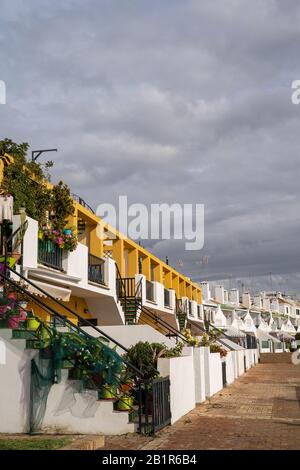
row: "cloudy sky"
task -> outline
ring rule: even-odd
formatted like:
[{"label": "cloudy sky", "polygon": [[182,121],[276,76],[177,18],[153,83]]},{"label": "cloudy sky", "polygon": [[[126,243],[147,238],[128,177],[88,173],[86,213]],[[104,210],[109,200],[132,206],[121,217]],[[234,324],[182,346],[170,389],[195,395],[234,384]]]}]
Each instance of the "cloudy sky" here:
[{"label": "cloudy sky", "polygon": [[299,42],[300,38],[300,4],[298,0],[190,0],[50,0],[1,0],[0,23],[0,77],[7,85],[7,105],[0,105],[0,137],[29,142],[32,149],[58,147],[53,181],[63,177],[71,187],[94,207],[103,202],[116,203],[119,195],[128,195],[129,202],[158,203],[205,203],[205,244],[201,252],[185,251],[183,243],[166,241],[144,243],[161,258],[168,255],[170,263],[196,280],[207,279],[227,279],[228,286],[243,282],[248,287],[279,288],[286,291],[300,292],[299,260],[300,236],[299,196],[300,192],[300,107],[291,103],[291,81],[300,78]]}]

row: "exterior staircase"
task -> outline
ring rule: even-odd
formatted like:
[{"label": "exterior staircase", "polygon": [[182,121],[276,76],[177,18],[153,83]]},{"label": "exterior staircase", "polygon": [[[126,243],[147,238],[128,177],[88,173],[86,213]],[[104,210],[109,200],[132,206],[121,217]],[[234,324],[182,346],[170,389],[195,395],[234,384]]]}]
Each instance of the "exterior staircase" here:
[{"label": "exterior staircase", "polygon": [[[29,299],[51,317],[51,325],[36,319],[40,324],[34,329],[30,329],[28,320],[20,321],[18,326],[11,329],[5,327],[3,320],[0,336],[9,350],[13,343],[17,344],[16,353],[10,358],[9,371],[10,375],[19,375],[18,359],[21,351],[25,359],[27,369],[31,370],[31,378],[21,381],[16,376],[16,382],[27,389],[22,391],[23,396],[33,397],[32,389],[36,387],[36,397],[45,394],[43,403],[36,407],[36,414],[39,414],[44,405],[44,415],[34,430],[44,432],[105,433],[119,434],[141,430],[137,423],[137,417],[141,414],[142,403],[137,400],[132,407],[124,411],[117,411],[115,404],[122,399],[120,392],[122,381],[121,371],[130,368],[142,379],[142,372],[123,360],[110,346],[114,340],[92,324],[88,326],[92,326],[101,335],[97,338],[91,336],[83,329],[73,323],[39,297],[29,292],[23,282],[31,284],[45,296],[46,292],[14,270],[14,277],[19,276],[19,283],[7,276],[8,272],[1,274],[5,287],[1,301],[3,306],[5,296],[9,299],[9,292],[18,292],[18,301],[6,300],[14,303],[13,307],[17,308],[18,302]],[[112,378],[110,382],[97,382],[97,370],[106,372]],[[78,377],[74,376],[74,371],[78,373],[78,361],[80,357],[86,358],[86,367]],[[84,319],[49,295],[49,298],[68,310],[81,321]],[[46,364],[50,367],[54,363],[53,375],[44,376]],[[33,430],[29,423],[27,429],[15,428],[13,432],[27,432]],[[29,406],[31,415],[30,423],[36,418],[32,414],[35,404],[33,400]],[[9,420],[9,416],[0,427],[0,432],[12,432],[4,427]],[[114,390],[108,398],[103,399],[103,390]],[[64,321],[64,327],[56,327],[57,320]],[[48,385],[43,389],[42,381],[38,383],[41,376]],[[88,378],[85,374],[84,370],[90,371]],[[12,413],[19,410],[9,407]],[[36,376],[32,375],[35,368],[37,371]],[[80,365],[84,367],[85,363],[81,360]],[[120,347],[126,351],[122,345],[115,342]],[[16,387],[16,393],[21,392]],[[56,355],[60,350],[60,357]]]},{"label": "exterior staircase", "polygon": [[161,318],[149,308],[143,305],[142,296],[141,280],[136,286],[135,278],[122,278],[117,267],[116,289],[118,300],[123,310],[126,324],[130,325],[137,324],[140,318],[145,323],[157,329],[161,333],[170,338],[171,337],[181,341],[187,343],[185,336],[181,332],[185,325],[187,316],[181,301],[176,301],[177,311],[177,316],[180,327],[180,331],[165,321]]}]

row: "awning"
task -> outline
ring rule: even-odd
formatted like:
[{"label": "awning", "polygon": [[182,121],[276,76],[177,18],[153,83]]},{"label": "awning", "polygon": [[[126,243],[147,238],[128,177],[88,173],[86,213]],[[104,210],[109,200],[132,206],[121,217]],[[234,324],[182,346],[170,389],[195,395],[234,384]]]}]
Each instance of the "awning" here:
[{"label": "awning", "polygon": [[293,341],[295,338],[291,335],[285,332],[280,331],[275,333],[272,333],[272,336],[276,337],[279,341]]},{"label": "awning", "polygon": [[257,332],[257,336],[258,340],[265,341],[271,341],[276,344],[281,344],[281,341],[273,336],[269,334],[266,331],[260,330],[258,327]]},{"label": "awning", "polygon": [[222,337],[222,342],[226,344],[226,346],[232,350],[241,350],[245,349],[233,341],[228,338],[226,338]]},{"label": "awning", "polygon": [[246,334],[240,330],[236,328],[233,326],[228,326],[225,331],[227,336],[229,337],[240,338],[246,338]]},{"label": "awning", "polygon": [[[39,288],[43,289],[48,294],[54,297],[55,299],[65,301],[69,301],[70,299],[71,294],[71,290],[67,288],[62,287],[40,281],[34,280],[34,284]],[[28,290],[29,292],[38,296],[46,298],[47,296],[34,287],[32,285],[28,284]]]}]

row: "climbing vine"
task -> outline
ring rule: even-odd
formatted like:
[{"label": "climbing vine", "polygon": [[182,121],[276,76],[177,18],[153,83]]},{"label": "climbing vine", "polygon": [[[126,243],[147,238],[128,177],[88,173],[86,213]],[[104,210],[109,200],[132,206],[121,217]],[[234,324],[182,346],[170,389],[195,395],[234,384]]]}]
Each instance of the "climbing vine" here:
[{"label": "climbing vine", "polygon": [[27,160],[27,153],[30,146],[26,143],[18,144],[9,139],[0,140],[0,157],[6,153],[14,158],[14,163],[5,167],[2,185],[2,189],[12,194],[14,198],[14,213],[19,212],[21,208],[25,208],[27,215],[33,219],[38,220],[40,229],[49,228],[49,223],[53,229],[61,230],[65,227],[68,217],[73,214],[74,208],[69,187],[61,181],[57,185],[49,186],[50,178],[49,169],[53,166],[53,162],[49,161],[44,164]]}]

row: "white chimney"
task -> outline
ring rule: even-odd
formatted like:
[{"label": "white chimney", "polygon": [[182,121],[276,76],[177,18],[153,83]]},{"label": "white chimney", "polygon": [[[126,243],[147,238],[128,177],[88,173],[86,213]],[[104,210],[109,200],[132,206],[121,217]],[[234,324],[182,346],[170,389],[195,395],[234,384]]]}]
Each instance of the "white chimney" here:
[{"label": "white chimney", "polygon": [[244,292],[242,295],[242,304],[248,309],[250,309],[252,304],[251,301],[251,296],[249,292]]},{"label": "white chimney", "polygon": [[238,289],[230,289],[229,294],[229,302],[237,306],[239,306],[239,293]]},{"label": "white chimney", "polygon": [[262,302],[262,308],[265,310],[270,311],[271,307],[271,303],[269,298],[267,297],[263,297]]},{"label": "white chimney", "polygon": [[200,284],[202,292],[202,297],[204,301],[206,301],[210,300],[211,296],[209,284],[208,282],[200,282]]},{"label": "white chimney", "polygon": [[254,306],[260,309],[262,309],[262,299],[260,293],[259,295],[255,295],[254,298]]},{"label": "white chimney", "polygon": [[272,298],[270,301],[270,307],[271,311],[278,312],[279,312],[279,302],[277,298]]},{"label": "white chimney", "polygon": [[215,300],[216,300],[222,304],[226,303],[225,302],[224,295],[224,286],[220,285],[216,285],[214,290],[215,292]]},{"label": "white chimney", "polygon": [[224,303],[227,304],[228,302],[228,290],[225,290],[224,288]]}]

